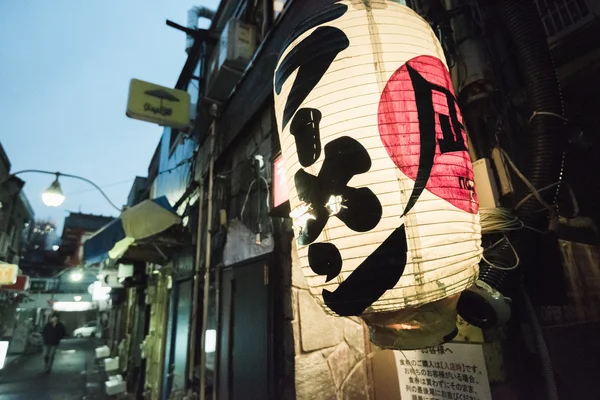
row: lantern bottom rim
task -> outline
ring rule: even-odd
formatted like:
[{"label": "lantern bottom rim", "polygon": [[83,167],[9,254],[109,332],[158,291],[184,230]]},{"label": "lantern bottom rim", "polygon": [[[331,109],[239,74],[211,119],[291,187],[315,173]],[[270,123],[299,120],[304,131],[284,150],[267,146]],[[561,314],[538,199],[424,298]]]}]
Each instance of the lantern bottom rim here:
[{"label": "lantern bottom rim", "polygon": [[371,342],[379,348],[397,350],[414,350],[437,346],[450,341],[458,335],[456,305],[460,295],[456,294],[440,300],[415,307],[385,312],[371,313],[360,315],[369,328]]}]

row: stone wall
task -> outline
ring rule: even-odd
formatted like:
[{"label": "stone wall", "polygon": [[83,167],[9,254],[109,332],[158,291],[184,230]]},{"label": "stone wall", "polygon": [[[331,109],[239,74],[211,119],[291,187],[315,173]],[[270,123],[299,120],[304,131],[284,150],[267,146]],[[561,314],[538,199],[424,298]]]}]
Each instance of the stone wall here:
[{"label": "stone wall", "polygon": [[309,292],[307,283],[301,271],[294,242],[292,246],[292,288],[291,295],[293,314],[292,322],[295,351],[295,374],[296,396],[297,400],[367,400],[372,398],[371,387],[367,374],[367,360],[364,352],[367,346],[366,329],[361,320],[355,317],[345,318],[331,316],[324,312]]}]

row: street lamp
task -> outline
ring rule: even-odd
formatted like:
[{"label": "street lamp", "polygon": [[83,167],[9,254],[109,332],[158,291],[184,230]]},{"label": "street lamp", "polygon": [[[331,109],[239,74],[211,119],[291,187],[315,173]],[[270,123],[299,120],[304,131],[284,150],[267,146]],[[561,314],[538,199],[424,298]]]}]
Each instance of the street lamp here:
[{"label": "street lamp", "polygon": [[42,194],[42,200],[46,206],[53,207],[59,207],[64,202],[65,198],[59,183],[58,178],[58,174],[54,181]]},{"label": "street lamp", "polygon": [[0,182],[0,185],[19,174],[28,173],[38,173],[57,176],[52,183],[42,194],[42,200],[45,205],[52,207],[58,207],[63,204],[65,197],[62,191],[59,181],[59,177],[63,176],[66,177],[80,180],[86,182],[96,188],[111,206],[120,212],[123,210],[114,204],[108,197],[104,191],[96,184],[90,180],[76,175],[66,174],[59,172],[54,172],[42,170],[31,169],[29,170],[23,170],[13,173],[5,180]]}]

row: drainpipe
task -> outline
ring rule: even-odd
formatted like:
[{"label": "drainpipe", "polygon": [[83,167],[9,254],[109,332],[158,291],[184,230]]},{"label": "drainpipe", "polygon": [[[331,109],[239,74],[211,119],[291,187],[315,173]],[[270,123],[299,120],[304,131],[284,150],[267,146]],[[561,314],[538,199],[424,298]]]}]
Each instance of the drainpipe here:
[{"label": "drainpipe", "polygon": [[198,323],[197,322],[199,287],[199,279],[201,266],[200,261],[201,253],[203,216],[204,198],[204,180],[201,176],[199,188],[200,192],[197,226],[196,242],[195,263],[194,284],[193,291],[192,324],[189,339],[189,343],[190,355],[188,363],[188,381],[193,383],[194,374],[196,347],[196,335]]},{"label": "drainpipe", "polygon": [[[201,6],[200,7],[196,6],[188,10],[188,15],[187,28],[194,30],[198,30],[198,22],[200,18],[204,18],[212,21],[216,13],[212,10],[207,7]],[[194,43],[194,36],[188,34],[186,37],[186,52],[190,53],[189,52]]]},{"label": "drainpipe", "polygon": [[200,372],[200,392],[199,394],[200,400],[206,400],[206,350],[206,339],[208,312],[210,296],[209,297],[210,285],[211,247],[211,233],[212,219],[213,197],[214,170],[216,125],[216,120],[213,121],[210,131],[211,142],[210,147],[209,184],[208,191],[207,216],[205,256],[203,304],[202,321],[201,355]]},{"label": "drainpipe", "polygon": [[[535,6],[531,0],[498,0],[496,4],[514,44],[515,52],[523,78],[532,115],[529,122],[531,147],[529,161],[524,173],[532,187],[539,189],[562,181],[563,153],[568,137],[565,127],[560,89],[544,30]],[[464,292],[458,306],[460,315],[475,326],[495,326],[498,318],[497,311],[493,306],[499,296],[512,294],[521,278],[521,272],[510,266],[516,263],[514,252],[521,258],[530,262],[525,268],[534,269],[536,273],[543,273],[543,266],[539,266],[527,259],[535,257],[529,244],[533,241],[539,230],[546,231],[556,218],[556,214],[546,209],[540,213],[541,204],[535,196],[529,196],[515,213],[526,227],[536,229],[521,229],[509,235],[512,246],[506,242],[488,250],[485,254],[487,261],[480,263],[479,284]],[[547,204],[555,204],[557,192],[548,190],[539,193],[540,198]],[[468,313],[474,309],[478,312]]]}]

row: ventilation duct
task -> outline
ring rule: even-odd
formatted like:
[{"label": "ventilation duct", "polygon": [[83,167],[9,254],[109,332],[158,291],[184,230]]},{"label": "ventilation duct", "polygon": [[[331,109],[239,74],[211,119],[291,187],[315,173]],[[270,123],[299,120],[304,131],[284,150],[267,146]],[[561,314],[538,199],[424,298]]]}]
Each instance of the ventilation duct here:
[{"label": "ventilation duct", "polygon": [[[198,29],[198,22],[200,18],[204,18],[212,21],[216,12],[206,7],[194,7],[188,10],[188,15],[187,28],[194,30]],[[194,37],[188,34],[186,37],[186,52],[189,52],[194,43]]]}]

